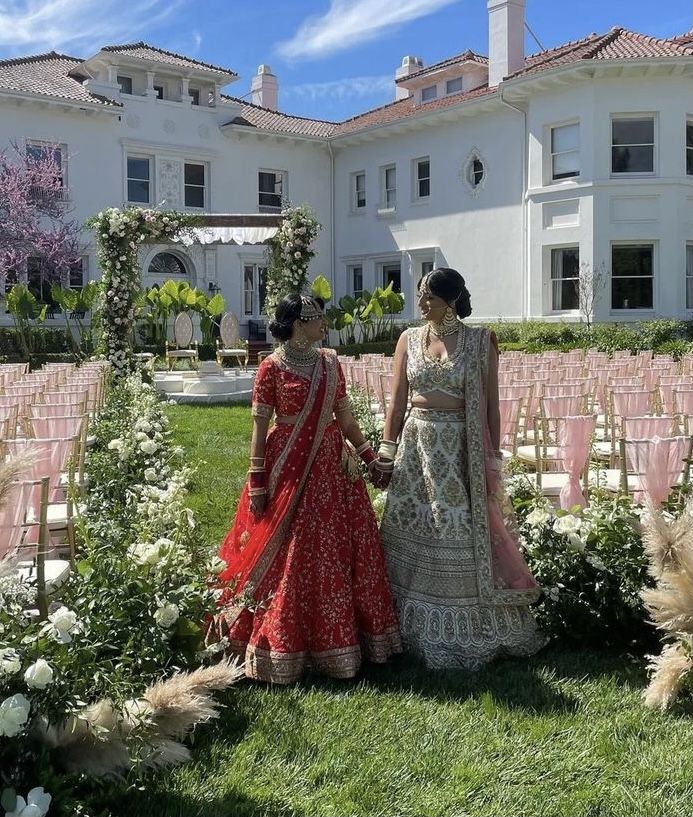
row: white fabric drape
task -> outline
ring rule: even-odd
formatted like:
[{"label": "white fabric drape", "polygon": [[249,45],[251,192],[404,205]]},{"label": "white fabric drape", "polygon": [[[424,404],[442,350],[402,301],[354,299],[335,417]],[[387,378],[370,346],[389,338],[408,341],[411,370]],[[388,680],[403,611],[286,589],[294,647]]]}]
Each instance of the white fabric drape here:
[{"label": "white fabric drape", "polygon": [[199,227],[185,233],[176,239],[188,247],[195,242],[204,245],[215,244],[260,244],[275,236],[277,232],[278,227]]}]

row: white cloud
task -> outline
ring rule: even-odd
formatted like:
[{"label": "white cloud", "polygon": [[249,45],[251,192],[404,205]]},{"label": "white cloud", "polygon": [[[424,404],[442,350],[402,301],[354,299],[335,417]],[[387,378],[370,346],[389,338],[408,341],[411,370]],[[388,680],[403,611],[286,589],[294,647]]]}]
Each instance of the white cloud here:
[{"label": "white cloud", "polygon": [[307,18],[290,40],[281,43],[276,47],[279,55],[288,58],[321,57],[349,49],[362,43],[376,39],[399,25],[428,15],[460,0],[330,0],[330,8],[324,15]]},{"label": "white cloud", "polygon": [[340,99],[338,100],[383,97],[389,94],[394,98],[394,75],[387,75],[354,77],[318,83],[308,83],[290,86],[281,90],[282,96],[313,101],[328,99]]},{"label": "white cloud", "polygon": [[198,52],[203,40],[202,34],[198,31],[193,31],[193,41],[194,53]]},{"label": "white cloud", "polygon": [[125,8],[121,0],[101,0],[97,5],[91,0],[4,0],[0,5],[0,47],[24,53],[51,50],[70,50],[74,52],[87,52],[105,44],[131,42],[141,36],[144,29],[150,36],[156,26],[178,9],[185,0],[130,0]]}]

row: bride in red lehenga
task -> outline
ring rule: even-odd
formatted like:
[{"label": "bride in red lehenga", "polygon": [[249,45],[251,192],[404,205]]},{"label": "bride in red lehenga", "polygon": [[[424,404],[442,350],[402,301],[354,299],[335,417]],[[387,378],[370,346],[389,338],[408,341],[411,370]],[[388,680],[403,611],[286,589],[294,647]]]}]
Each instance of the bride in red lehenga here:
[{"label": "bride in red lehenga", "polygon": [[[248,677],[283,684],[295,682],[308,667],[335,678],[351,678],[358,672],[363,656],[380,663],[402,648],[376,522],[363,480],[350,478],[342,466],[343,437],[347,438],[370,468],[376,457],[351,414],[343,374],[333,350],[317,350],[312,344],[324,336],[325,324],[321,300],[291,293],[279,305],[269,329],[282,345],[259,366],[253,393],[253,426],[249,479],[242,492],[233,526],[222,544],[221,557],[228,564],[221,577],[224,593],[209,637],[228,638],[229,652],[243,658]],[[276,422],[268,432],[273,413]]]}]

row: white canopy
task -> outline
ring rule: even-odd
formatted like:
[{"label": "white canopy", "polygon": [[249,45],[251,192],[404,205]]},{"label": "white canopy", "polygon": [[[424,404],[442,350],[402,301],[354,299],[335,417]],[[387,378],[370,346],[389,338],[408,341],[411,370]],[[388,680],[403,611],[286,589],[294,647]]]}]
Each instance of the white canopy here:
[{"label": "white canopy", "polygon": [[194,243],[206,245],[213,244],[261,244],[276,235],[279,227],[198,227],[186,232],[176,239],[188,246]]}]

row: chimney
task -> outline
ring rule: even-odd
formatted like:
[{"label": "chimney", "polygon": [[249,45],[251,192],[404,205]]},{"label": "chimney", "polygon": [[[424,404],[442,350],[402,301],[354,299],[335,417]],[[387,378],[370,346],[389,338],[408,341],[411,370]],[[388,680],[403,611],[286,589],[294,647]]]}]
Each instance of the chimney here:
[{"label": "chimney", "polygon": [[[422,70],[423,66],[423,62],[421,58],[409,55],[403,58],[401,65],[397,68],[395,76],[396,81]],[[411,90],[396,84],[396,100],[406,99],[411,96]]]},{"label": "chimney", "polygon": [[489,17],[489,87],[495,87],[506,77],[524,68],[524,48],[525,10],[526,0],[488,0],[487,4]]},{"label": "chimney", "polygon": [[275,111],[278,109],[278,84],[277,77],[273,74],[269,65],[261,64],[256,75],[252,77],[251,88],[252,95],[251,100],[253,104]]}]

